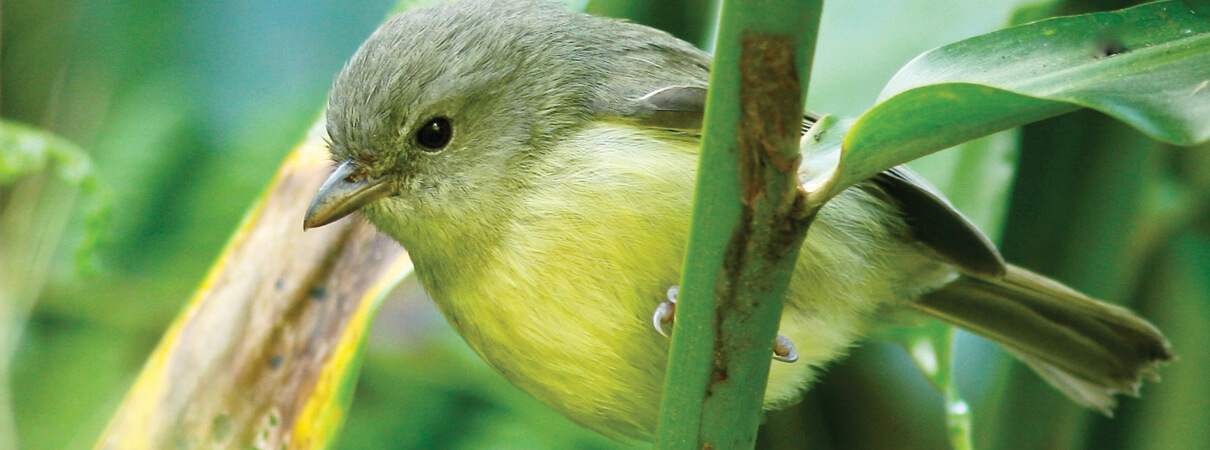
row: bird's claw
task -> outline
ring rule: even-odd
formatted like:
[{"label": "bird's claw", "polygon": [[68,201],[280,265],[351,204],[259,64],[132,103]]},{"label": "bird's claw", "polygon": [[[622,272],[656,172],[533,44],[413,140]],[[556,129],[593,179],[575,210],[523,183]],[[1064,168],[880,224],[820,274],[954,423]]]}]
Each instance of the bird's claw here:
[{"label": "bird's claw", "polygon": [[[674,322],[675,316],[677,298],[679,293],[679,286],[671,286],[666,293],[667,300],[658,304],[652,316],[652,325],[659,334],[665,337],[669,337],[669,335],[664,329],[664,325]],[[778,335],[775,340],[774,347],[774,354],[773,359],[781,362],[790,363],[796,362],[799,358],[799,356],[795,346],[790,339],[782,335]]]},{"label": "bird's claw", "polygon": [[795,346],[791,340],[783,335],[778,335],[775,340],[774,347],[774,354],[773,359],[783,362],[788,363],[796,362],[799,358],[799,356]]},{"label": "bird's claw", "polygon": [[674,322],[675,317],[675,313],[677,297],[679,290],[679,286],[671,286],[667,291],[666,295],[668,300],[659,304],[655,310],[652,317],[652,323],[657,332],[664,337],[670,337],[664,330],[664,325]]}]

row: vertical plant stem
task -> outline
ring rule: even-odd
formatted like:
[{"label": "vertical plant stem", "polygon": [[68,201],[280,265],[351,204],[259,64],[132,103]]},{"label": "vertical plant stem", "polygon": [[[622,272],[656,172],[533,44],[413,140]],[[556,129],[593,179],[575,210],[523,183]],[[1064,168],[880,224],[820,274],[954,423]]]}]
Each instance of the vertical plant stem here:
[{"label": "vertical plant stem", "polygon": [[28,319],[54,268],[55,258],[85,179],[91,180],[90,162],[81,149],[62,138],[22,124],[0,120],[0,448],[18,448],[19,443],[10,387],[12,363]]},{"label": "vertical plant stem", "polygon": [[822,4],[820,0],[777,1],[724,2],[703,132],[703,146],[688,250],[660,418],[658,448],[753,448],[784,294],[814,209],[808,206],[797,185],[798,143],[806,88]]},{"label": "vertical plant stem", "polygon": [[[1122,304],[1135,289],[1142,263],[1141,252],[1133,238],[1153,209],[1145,195],[1159,174],[1157,143],[1144,135],[1096,112],[1084,111],[1025,126],[1022,136],[1022,151],[1002,246],[1006,258],[1023,266],[1047,274],[1094,297]],[[1024,365],[1015,365],[1010,373],[998,403],[1003,407],[986,423],[992,448],[1077,448],[1086,444],[1093,416],[1044,384]],[[1015,435],[1000,430],[1030,430],[1029,434]]]}]

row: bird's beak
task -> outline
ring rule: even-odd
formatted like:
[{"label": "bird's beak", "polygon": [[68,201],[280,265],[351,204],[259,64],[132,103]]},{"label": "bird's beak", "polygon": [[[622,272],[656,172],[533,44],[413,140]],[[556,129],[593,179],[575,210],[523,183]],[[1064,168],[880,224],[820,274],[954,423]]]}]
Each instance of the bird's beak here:
[{"label": "bird's beak", "polygon": [[354,171],[354,167],[349,161],[340,165],[321,186],[309,207],[304,218],[304,230],[324,226],[348,215],[366,205],[388,195],[389,191],[389,185],[385,180],[373,178],[365,178],[350,182],[350,177]]}]

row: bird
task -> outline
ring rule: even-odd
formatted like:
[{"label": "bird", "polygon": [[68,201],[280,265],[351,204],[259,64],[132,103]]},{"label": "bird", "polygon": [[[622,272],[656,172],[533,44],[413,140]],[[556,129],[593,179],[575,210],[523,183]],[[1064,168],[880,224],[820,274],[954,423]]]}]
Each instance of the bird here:
[{"label": "bird", "polygon": [[[692,206],[711,56],[687,42],[645,25],[569,11],[544,1],[464,0],[401,13],[388,20],[363,43],[333,81],[325,114],[329,151],[335,167],[306,210],[304,229],[324,226],[357,211],[408,250],[419,279],[451,326],[488,365],[517,387],[577,423],[618,440],[650,440],[655,432],[669,348],[661,323],[669,320],[669,293],[679,283]],[[821,208],[800,250],[785,300],[764,400],[766,410],[794,403],[829,363],[841,358],[891,311],[938,319],[998,342],[1077,403],[1109,414],[1119,393],[1134,394],[1159,365],[1174,358],[1168,341],[1153,325],[1124,308],[1090,298],[1058,282],[1006,262],[988,238],[921,177],[901,165],[859,183],[835,196]]]}]

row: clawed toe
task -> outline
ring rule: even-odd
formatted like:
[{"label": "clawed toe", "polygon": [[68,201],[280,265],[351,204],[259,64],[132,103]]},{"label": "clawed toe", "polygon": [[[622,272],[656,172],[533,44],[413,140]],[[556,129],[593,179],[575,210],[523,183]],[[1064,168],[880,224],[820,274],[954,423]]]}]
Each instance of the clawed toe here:
[{"label": "clawed toe", "polygon": [[[669,334],[664,330],[665,325],[673,323],[675,319],[676,305],[677,299],[679,292],[679,286],[671,286],[666,292],[667,300],[658,304],[652,316],[652,325],[659,334],[665,337],[669,337]],[[799,358],[797,350],[793,342],[788,338],[782,335],[779,335],[775,338],[773,359],[781,362],[790,363],[796,362]]]},{"label": "clawed toe", "polygon": [[664,337],[670,337],[664,329],[664,325],[672,323],[675,318],[675,313],[677,297],[679,290],[679,286],[671,286],[667,291],[666,295],[668,300],[659,304],[655,310],[652,317],[652,323],[657,332]]},{"label": "clawed toe", "polygon": [[775,340],[773,359],[787,363],[792,363],[797,361],[799,356],[795,346],[790,339],[782,335],[778,335]]}]

